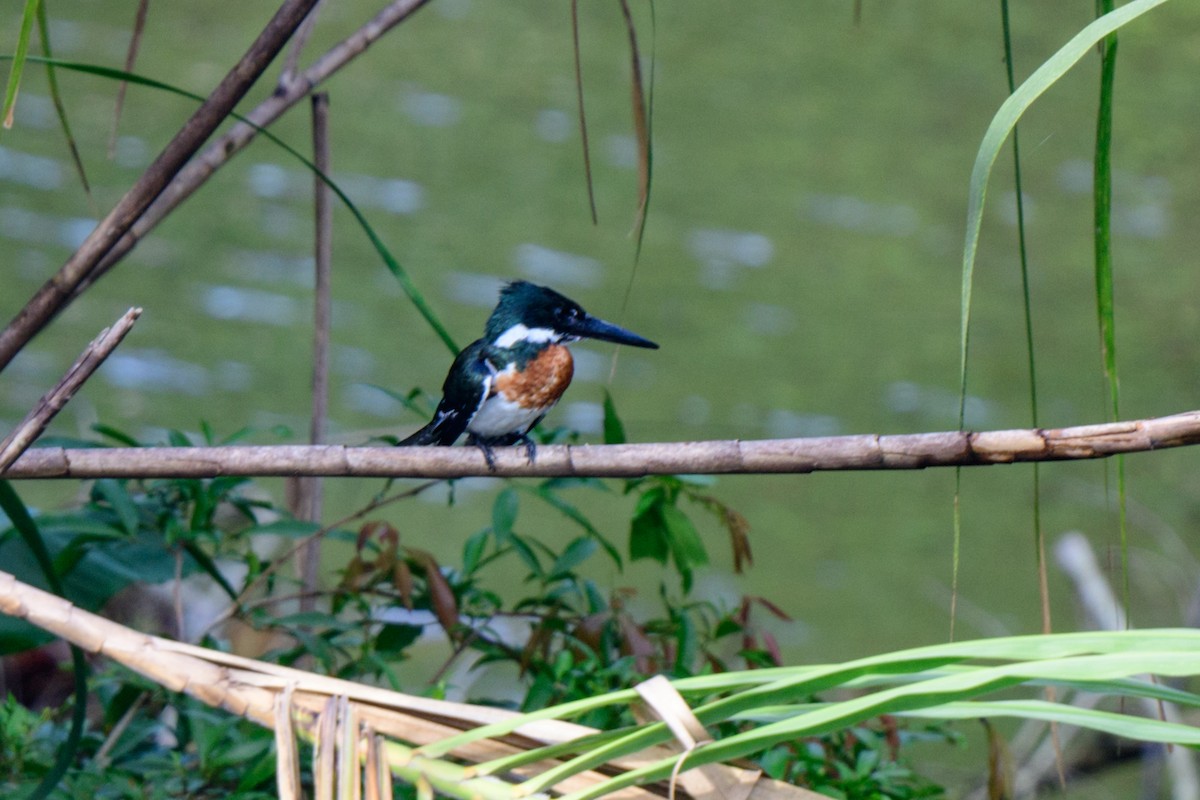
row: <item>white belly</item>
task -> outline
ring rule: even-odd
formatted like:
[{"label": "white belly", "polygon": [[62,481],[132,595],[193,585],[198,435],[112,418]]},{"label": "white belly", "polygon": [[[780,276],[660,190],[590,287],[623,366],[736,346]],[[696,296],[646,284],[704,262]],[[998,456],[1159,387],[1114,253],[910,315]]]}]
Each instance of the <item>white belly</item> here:
[{"label": "white belly", "polygon": [[483,438],[493,438],[515,433],[524,434],[549,408],[529,409],[504,399],[499,393],[488,398],[471,420],[467,427],[469,432]]}]

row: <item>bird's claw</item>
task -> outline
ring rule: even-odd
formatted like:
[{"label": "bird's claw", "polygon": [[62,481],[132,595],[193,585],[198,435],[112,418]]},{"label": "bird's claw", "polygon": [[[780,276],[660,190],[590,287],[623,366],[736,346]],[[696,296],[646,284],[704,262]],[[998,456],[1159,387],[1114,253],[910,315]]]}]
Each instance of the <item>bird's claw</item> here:
[{"label": "bird's claw", "polygon": [[524,444],[528,460],[531,465],[535,463],[537,447],[533,439],[528,434],[524,434],[518,441]]},{"label": "bird's claw", "polygon": [[493,448],[489,443],[473,434],[469,435],[469,443],[479,448],[483,455],[489,471],[494,473],[496,470],[495,457]]},{"label": "bird's claw", "polygon": [[536,460],[537,445],[529,435],[523,435],[518,438],[498,442],[494,440],[488,441],[470,433],[468,443],[480,448],[490,472],[496,472],[495,454],[493,444],[502,445],[514,445],[523,444],[530,464],[534,464]]}]

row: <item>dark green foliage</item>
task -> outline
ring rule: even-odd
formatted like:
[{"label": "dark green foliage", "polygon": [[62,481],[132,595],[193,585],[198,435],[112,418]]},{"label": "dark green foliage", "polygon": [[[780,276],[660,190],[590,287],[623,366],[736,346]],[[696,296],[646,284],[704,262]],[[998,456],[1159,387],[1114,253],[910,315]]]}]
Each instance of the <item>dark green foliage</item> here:
[{"label": "dark green foliage", "polygon": [[[103,707],[103,721],[85,734],[79,754],[80,762],[49,797],[64,800],[88,797],[97,800],[136,800],[176,798],[262,800],[275,797],[275,759],[272,733],[256,725],[140,682],[123,671],[99,676],[94,682],[94,692]],[[0,706],[0,797],[25,796],[49,769],[65,734],[49,709],[36,715],[11,699]],[[107,742],[115,724],[124,717],[128,724],[119,737]]]}]

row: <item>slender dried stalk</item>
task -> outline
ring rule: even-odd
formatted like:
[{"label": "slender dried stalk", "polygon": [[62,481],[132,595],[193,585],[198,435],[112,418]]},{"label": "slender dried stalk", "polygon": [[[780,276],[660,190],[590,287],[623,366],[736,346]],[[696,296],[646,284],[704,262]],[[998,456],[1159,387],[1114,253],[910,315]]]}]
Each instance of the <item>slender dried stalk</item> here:
[{"label": "slender dried stalk", "polygon": [[[315,271],[312,400],[310,443],[316,445],[324,443],[326,426],[329,388],[328,362],[331,316],[332,208],[328,186],[321,179],[314,180],[315,251]],[[312,96],[314,162],[323,174],[329,174],[330,160],[328,133],[328,94],[319,93]],[[315,539],[304,546],[300,554],[301,583],[306,593],[301,602],[301,610],[312,610],[317,587],[320,558],[320,539]],[[297,478],[297,517],[315,522],[321,519],[323,510],[321,477]]]},{"label": "slender dried stalk", "polygon": [[142,308],[131,308],[112,326],[103,330],[87,347],[55,387],[43,397],[20,424],[14,428],[0,444],[0,472],[12,464],[37,438],[49,423],[123,339],[142,312]]},{"label": "slender dried stalk", "polygon": [[85,478],[108,477],[325,476],[455,478],[470,476],[519,477],[634,477],[652,474],[808,473],[818,471],[916,469],[944,466],[974,466],[1020,462],[1090,459],[1200,443],[1200,410],[1165,417],[1058,429],[1026,429],[976,432],[961,431],[899,435],[868,435],[747,441],[735,440],[593,446],[542,446],[530,464],[524,447],[498,448],[492,471],[477,448],[416,448],[323,446],[271,446],[192,448],[39,449],[28,451],[0,476],[6,478]]}]

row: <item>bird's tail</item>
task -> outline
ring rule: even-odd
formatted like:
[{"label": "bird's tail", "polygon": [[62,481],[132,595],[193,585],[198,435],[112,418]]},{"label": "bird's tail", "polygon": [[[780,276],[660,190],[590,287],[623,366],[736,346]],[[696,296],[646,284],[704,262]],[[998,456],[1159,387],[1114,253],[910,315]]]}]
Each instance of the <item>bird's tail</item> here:
[{"label": "bird's tail", "polygon": [[433,418],[429,423],[406,438],[398,442],[396,446],[451,446],[462,434],[466,425],[466,418],[454,411],[444,408],[440,405]]}]

